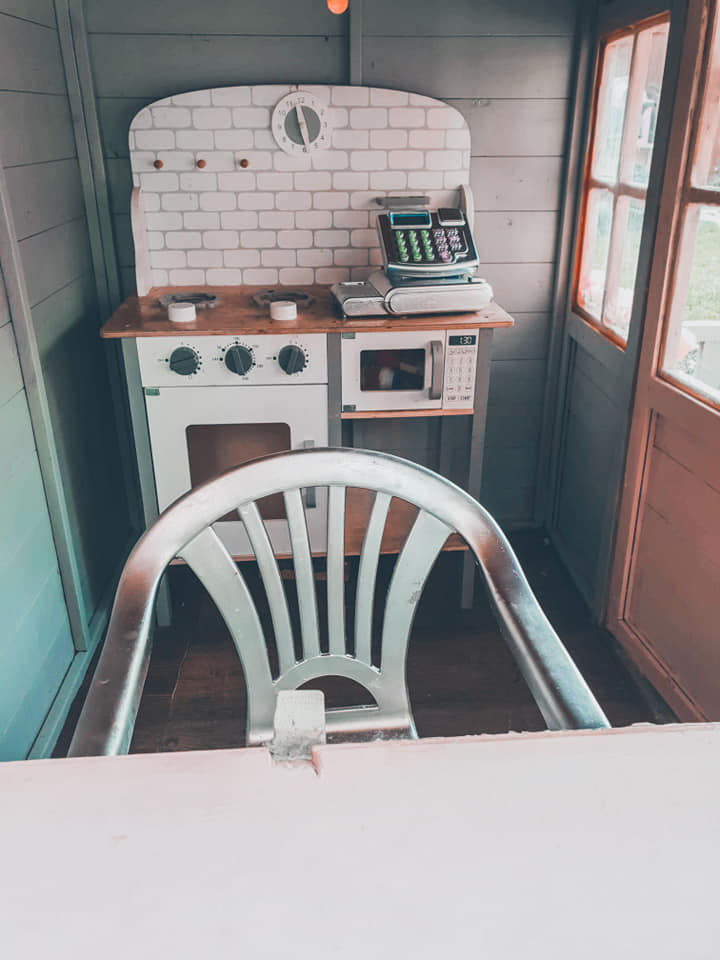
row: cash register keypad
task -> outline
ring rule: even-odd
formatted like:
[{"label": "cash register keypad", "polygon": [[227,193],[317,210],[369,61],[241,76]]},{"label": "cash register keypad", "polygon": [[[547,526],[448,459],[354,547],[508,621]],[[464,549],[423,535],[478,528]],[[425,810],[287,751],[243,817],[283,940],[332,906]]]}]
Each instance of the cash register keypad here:
[{"label": "cash register keypad", "polygon": [[456,257],[466,252],[467,248],[460,230],[456,227],[438,227],[430,229],[410,229],[393,231],[397,248],[397,259],[402,263],[452,263]]}]

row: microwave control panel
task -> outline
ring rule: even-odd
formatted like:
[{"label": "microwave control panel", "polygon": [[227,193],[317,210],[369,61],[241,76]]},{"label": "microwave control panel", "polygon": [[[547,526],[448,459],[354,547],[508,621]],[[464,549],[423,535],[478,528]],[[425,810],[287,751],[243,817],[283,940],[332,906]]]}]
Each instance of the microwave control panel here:
[{"label": "microwave control panel", "polygon": [[469,225],[462,211],[455,208],[441,208],[437,210],[394,211],[378,214],[377,227],[386,276],[392,281],[414,279],[434,279],[472,276],[478,269],[478,257]]},{"label": "microwave control panel", "polygon": [[447,331],[443,388],[443,408],[471,409],[473,407],[476,371],[478,340],[478,331]]}]

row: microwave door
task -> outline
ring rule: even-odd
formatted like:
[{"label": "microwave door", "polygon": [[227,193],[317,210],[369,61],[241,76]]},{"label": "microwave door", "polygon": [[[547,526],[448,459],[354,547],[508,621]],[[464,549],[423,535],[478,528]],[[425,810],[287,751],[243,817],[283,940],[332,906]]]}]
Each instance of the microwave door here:
[{"label": "microwave door", "polygon": [[432,409],[441,407],[444,348],[441,332],[385,331],[380,335],[362,332],[342,341],[342,401],[344,412]]}]

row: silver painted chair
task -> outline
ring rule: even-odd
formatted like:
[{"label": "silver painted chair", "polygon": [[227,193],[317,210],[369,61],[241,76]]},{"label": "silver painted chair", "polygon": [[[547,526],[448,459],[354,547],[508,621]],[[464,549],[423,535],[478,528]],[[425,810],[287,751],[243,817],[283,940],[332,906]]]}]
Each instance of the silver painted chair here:
[{"label": "silver painted chair", "polygon": [[[105,644],[70,750],[70,756],[127,753],[150,656],[154,601],[166,565],[179,556],[192,568],[215,602],[233,638],[245,674],[248,700],[247,744],[254,745],[270,742],[277,691],[295,689],[313,679],[328,674],[348,678],[366,687],[375,704],[327,711],[327,733],[383,738],[416,737],[405,679],[406,655],[410,631],[424,583],[449,534],[458,532],[473,552],[502,631],[550,729],[609,726],[605,716],[536,601],[509,544],[492,518],[470,495],[432,471],[389,455],[362,450],[335,448],[292,451],[247,463],[197,487],[166,510],[140,540],[127,561],[119,585]],[[233,509],[239,513],[253,548],[270,607],[279,670],[274,676],[261,621],[244,578],[212,528],[212,523]],[[373,662],[371,632],[379,553],[389,507],[393,496],[409,502],[419,510],[396,562],[387,594],[378,663]],[[289,529],[297,590],[302,653],[296,656],[289,610],[276,559],[255,501],[282,492]],[[302,497],[303,488],[328,487],[327,612],[328,650],[321,650],[315,583]],[[344,567],[346,489],[363,488],[375,493],[359,558],[353,638],[346,635]]]}]

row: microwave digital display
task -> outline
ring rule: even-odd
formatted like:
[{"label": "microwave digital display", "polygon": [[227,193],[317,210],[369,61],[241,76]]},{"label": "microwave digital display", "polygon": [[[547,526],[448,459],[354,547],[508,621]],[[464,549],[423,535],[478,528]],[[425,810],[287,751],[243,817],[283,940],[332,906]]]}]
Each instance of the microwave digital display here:
[{"label": "microwave digital display", "polygon": [[448,338],[448,346],[474,346],[476,343],[476,335],[450,335]]},{"label": "microwave digital display", "polygon": [[371,391],[420,391],[424,390],[426,353],[424,349],[384,349],[380,350],[361,350],[360,355],[360,390],[364,392]]}]

